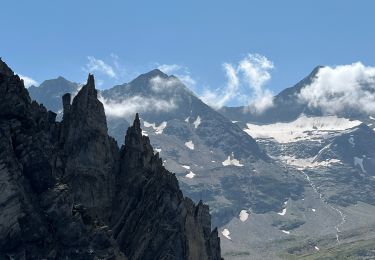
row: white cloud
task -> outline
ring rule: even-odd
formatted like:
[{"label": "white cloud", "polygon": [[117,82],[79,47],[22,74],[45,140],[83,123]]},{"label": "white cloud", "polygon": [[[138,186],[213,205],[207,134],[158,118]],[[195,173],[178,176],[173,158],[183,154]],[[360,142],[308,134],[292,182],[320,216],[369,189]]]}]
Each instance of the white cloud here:
[{"label": "white cloud", "polygon": [[237,75],[236,69],[231,64],[225,63],[223,67],[225,71],[227,79],[228,79],[227,84],[224,90],[210,91],[212,90],[205,90],[202,95],[201,98],[204,102],[210,105],[215,108],[220,108],[223,106],[229,101],[234,98],[238,95],[239,85],[240,84],[239,79]]},{"label": "white cloud", "polygon": [[112,117],[121,117],[125,118],[130,116],[132,117],[136,113],[141,113],[153,111],[156,112],[167,112],[177,108],[176,102],[173,99],[168,101],[160,99],[140,96],[136,95],[119,101],[113,101],[115,100],[106,99],[99,95],[99,100],[103,103],[105,110],[107,116]]},{"label": "white cloud", "polygon": [[300,102],[307,103],[310,107],[319,108],[326,114],[334,114],[345,111],[350,110],[366,113],[375,113],[375,67],[364,66],[362,63],[358,62],[348,65],[342,65],[334,67],[324,67],[319,70],[315,78],[311,84],[303,88],[299,95]]},{"label": "white cloud", "polygon": [[264,88],[264,86],[271,78],[270,69],[271,71],[274,67],[272,62],[264,56],[257,54],[249,54],[235,65],[227,63],[223,64],[227,79],[226,87],[217,89],[215,91],[209,90],[205,90],[201,98],[207,103],[215,108],[220,108],[231,101],[238,101],[247,103],[246,109],[256,113],[261,113],[273,105],[273,93],[269,90]]},{"label": "white cloud", "polygon": [[153,77],[155,78],[150,79],[151,89],[155,92],[171,91],[172,90],[180,83],[176,78],[162,78],[159,76]]},{"label": "white cloud", "polygon": [[171,74],[176,72],[182,69],[183,67],[181,65],[175,64],[161,64],[163,65],[159,65],[158,68],[160,70],[167,74]]},{"label": "white cloud", "polygon": [[196,84],[196,80],[192,77],[190,72],[188,68],[185,66],[180,65],[176,64],[157,64],[157,68],[167,74],[172,75],[178,77],[180,81],[190,88],[194,88]]},{"label": "white cloud", "polygon": [[113,67],[102,60],[100,59],[98,59],[92,56],[88,56],[88,62],[85,67],[84,70],[87,72],[91,73],[98,72],[103,74],[111,78],[117,78],[117,75]]},{"label": "white cloud", "polygon": [[27,89],[28,88],[33,85],[36,86],[40,85],[39,84],[39,83],[30,77],[19,74],[17,75],[24,81],[24,85]]}]

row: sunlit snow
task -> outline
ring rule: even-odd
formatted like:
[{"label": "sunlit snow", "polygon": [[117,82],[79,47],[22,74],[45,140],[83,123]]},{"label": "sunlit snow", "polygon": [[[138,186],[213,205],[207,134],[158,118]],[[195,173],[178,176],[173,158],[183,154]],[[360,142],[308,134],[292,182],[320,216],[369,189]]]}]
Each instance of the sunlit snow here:
[{"label": "sunlit snow", "polygon": [[192,150],[194,150],[194,143],[191,141],[189,141],[185,143],[185,146]]},{"label": "sunlit snow", "polygon": [[162,134],[163,132],[163,131],[167,125],[167,122],[163,122],[158,126],[157,127],[156,123],[151,123],[144,121],[143,124],[144,122],[144,127],[148,128],[152,127],[154,130],[156,135],[157,134]]},{"label": "sunlit snow", "polygon": [[366,172],[363,166],[363,158],[354,157],[354,166],[358,166],[356,165],[360,166],[361,169],[363,173],[367,173]]},{"label": "sunlit snow", "polygon": [[222,231],[222,235],[228,239],[231,240],[230,233],[231,232],[227,229],[225,229]]},{"label": "sunlit snow", "polygon": [[283,216],[286,214],[287,208],[286,210],[287,202],[289,201],[285,201],[284,204],[285,208],[282,210],[283,211],[276,214]]},{"label": "sunlit snow", "polygon": [[289,235],[290,233],[290,231],[282,230],[281,229],[282,232]]},{"label": "sunlit snow", "polygon": [[186,165],[182,165],[182,167],[189,170],[190,168],[190,166]]},{"label": "sunlit snow", "polygon": [[247,210],[241,210],[239,216],[240,220],[243,222],[244,222],[248,219],[249,213],[248,214]]},{"label": "sunlit snow", "polygon": [[234,154],[232,152],[231,156],[227,156],[229,157],[224,161],[222,163],[223,166],[231,166],[229,165],[240,167],[245,166],[239,162],[240,161],[234,158]]},{"label": "sunlit snow", "polygon": [[198,127],[201,123],[201,119],[199,115],[197,118],[193,123],[195,128],[199,128]]},{"label": "sunlit snow", "polygon": [[348,140],[348,141],[352,146],[354,149],[355,145],[355,141],[353,136],[351,136]]},{"label": "sunlit snow", "polygon": [[335,116],[309,117],[303,115],[294,121],[286,123],[278,123],[263,125],[259,125],[248,123],[244,131],[253,137],[258,138],[271,138],[280,143],[286,143],[295,142],[301,140],[307,140],[327,137],[335,133],[335,132],[345,130],[359,125],[362,122],[357,120],[352,121],[348,119]]},{"label": "sunlit snow", "polygon": [[293,166],[300,170],[308,169],[309,168],[313,168],[326,167],[330,166],[334,164],[339,164],[343,163],[340,160],[336,159],[329,159],[321,162],[315,161],[315,157],[303,158],[297,158],[290,156],[279,156],[281,157],[276,157],[287,164],[291,166]]},{"label": "sunlit snow", "polygon": [[185,175],[186,178],[190,178],[190,179],[194,178],[196,174],[194,174],[191,170],[189,173]]}]

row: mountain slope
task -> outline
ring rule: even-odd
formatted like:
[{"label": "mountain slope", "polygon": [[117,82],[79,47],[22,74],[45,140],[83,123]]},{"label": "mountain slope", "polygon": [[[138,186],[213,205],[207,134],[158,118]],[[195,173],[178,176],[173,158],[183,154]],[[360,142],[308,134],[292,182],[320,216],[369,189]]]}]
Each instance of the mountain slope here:
[{"label": "mountain slope", "polygon": [[39,87],[32,86],[27,90],[32,98],[37,101],[44,101],[43,105],[50,110],[55,112],[59,114],[62,112],[62,108],[61,97],[66,93],[71,93],[74,95],[79,91],[80,85],[76,83],[71,82],[60,76],[59,78],[44,81]]},{"label": "mountain slope", "polygon": [[208,207],[200,202],[197,206],[190,200],[182,195],[175,175],[165,169],[159,156],[155,154],[148,138],[143,136],[138,115],[125,136],[126,144],[119,149],[114,139],[108,136],[103,104],[98,100],[93,76],[89,75],[87,83],[78,93],[71,104],[69,94],[63,96],[64,115],[62,122],[55,122],[56,114],[48,111],[41,105],[31,100],[19,77],[10,70],[4,62],[0,61],[0,92],[1,96],[0,109],[0,186],[2,191],[0,195],[0,258],[21,259],[48,258],[63,259],[220,259],[220,244],[216,229],[211,232],[211,222]]}]

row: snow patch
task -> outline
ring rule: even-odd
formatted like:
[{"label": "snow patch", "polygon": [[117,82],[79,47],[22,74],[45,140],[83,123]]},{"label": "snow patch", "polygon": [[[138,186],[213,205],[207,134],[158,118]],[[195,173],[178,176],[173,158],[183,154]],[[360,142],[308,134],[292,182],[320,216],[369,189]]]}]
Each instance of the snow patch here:
[{"label": "snow patch", "polygon": [[158,148],[155,148],[154,150],[159,153],[161,153],[162,149]]},{"label": "snow patch", "polygon": [[190,117],[187,117],[184,121],[188,123],[189,123],[189,121]]},{"label": "snow patch", "polygon": [[142,130],[142,135],[144,136],[148,136],[148,135],[147,131]]},{"label": "snow patch", "polygon": [[348,141],[352,146],[354,149],[355,145],[355,141],[353,136],[351,136],[348,140]]},{"label": "snow patch", "polygon": [[363,158],[355,157],[354,158],[354,166],[358,166],[356,165],[360,166],[361,169],[363,173],[367,173],[366,172],[363,166]]},{"label": "snow patch", "polygon": [[201,119],[199,115],[193,123],[195,128],[199,128],[198,127],[201,123]]},{"label": "snow patch", "polygon": [[230,233],[231,232],[227,229],[225,229],[222,231],[222,235],[228,239],[231,240]]},{"label": "snow patch", "polygon": [[185,175],[186,178],[190,178],[190,179],[194,178],[196,174],[194,174],[191,170],[189,173]]},{"label": "snow patch", "polygon": [[278,123],[263,125],[259,125],[248,123],[244,131],[255,138],[271,138],[280,143],[288,143],[303,140],[308,140],[325,138],[337,134],[337,132],[351,128],[359,125],[363,122],[356,120],[352,121],[348,119],[335,116],[309,117],[303,115],[293,122],[283,123]]},{"label": "snow patch", "polygon": [[194,150],[194,144],[191,140],[187,142],[185,142],[185,146],[192,150]]},{"label": "snow patch", "polygon": [[241,210],[239,216],[240,220],[243,222],[244,222],[248,219],[249,213],[248,214],[247,210]]},{"label": "snow patch", "polygon": [[316,209],[312,208],[311,210],[314,212],[316,212]]},{"label": "snow patch", "polygon": [[315,248],[318,252],[320,250],[319,247],[315,246]]},{"label": "snow patch", "polygon": [[234,158],[234,154],[232,152],[231,156],[227,156],[229,157],[224,161],[222,163],[223,166],[231,166],[229,165],[240,167],[244,166],[244,165],[240,163],[240,161]]},{"label": "snow patch", "polygon": [[282,211],[283,212],[276,213],[279,215],[284,216],[285,215],[287,210],[286,209],[285,207]]},{"label": "snow patch", "polygon": [[290,231],[282,230],[281,229],[282,232],[289,235],[290,233]]},{"label": "snow patch", "polygon": [[275,158],[278,159],[289,165],[294,167],[298,169],[299,170],[304,170],[310,168],[328,167],[334,164],[339,164],[343,163],[340,160],[336,159],[331,159],[319,162],[318,161],[314,161],[316,157],[302,158],[297,158],[290,156],[281,156]]},{"label": "snow patch", "polygon": [[183,168],[190,170],[190,166],[186,165],[182,165]]},{"label": "snow patch", "polygon": [[285,208],[280,212],[276,214],[283,216],[286,214],[287,208],[286,210],[287,202],[289,201],[285,201],[284,204]]},{"label": "snow patch", "polygon": [[157,127],[156,123],[151,123],[144,121],[143,124],[144,122],[144,127],[149,128],[150,128],[150,127],[154,129],[156,135],[157,134],[162,134],[163,132],[163,131],[167,125],[167,122],[163,122],[158,126]]}]

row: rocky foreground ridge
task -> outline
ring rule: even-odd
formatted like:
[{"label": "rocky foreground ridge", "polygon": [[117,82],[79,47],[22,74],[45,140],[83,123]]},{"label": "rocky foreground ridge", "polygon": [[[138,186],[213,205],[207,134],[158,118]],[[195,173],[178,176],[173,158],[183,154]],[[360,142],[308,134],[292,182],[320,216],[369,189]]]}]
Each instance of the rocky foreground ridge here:
[{"label": "rocky foreground ridge", "polygon": [[211,219],[208,207],[200,202],[197,206],[182,194],[175,176],[164,168],[158,153],[154,153],[148,137],[142,135],[138,114],[125,137],[125,145],[120,148],[112,137],[108,136],[106,119],[103,106],[98,100],[93,76],[89,75],[87,83],[79,92],[72,102],[69,94],[63,95],[64,113],[62,122],[55,122],[56,114],[47,110],[36,102],[32,102],[23,83],[4,62],[0,60],[0,259],[213,259],[220,259],[220,243],[216,229],[211,232]]}]

